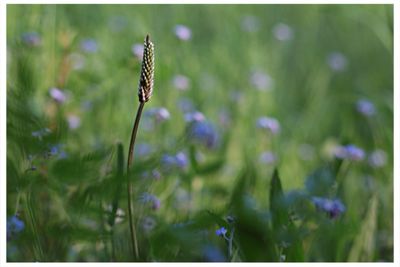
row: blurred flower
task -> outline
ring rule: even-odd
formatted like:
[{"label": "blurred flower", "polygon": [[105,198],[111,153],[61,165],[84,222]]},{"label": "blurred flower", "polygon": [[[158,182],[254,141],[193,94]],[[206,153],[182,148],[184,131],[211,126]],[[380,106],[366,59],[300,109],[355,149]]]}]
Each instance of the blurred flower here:
[{"label": "blurred flower", "polygon": [[268,74],[258,71],[251,73],[250,80],[251,84],[256,87],[257,90],[264,91],[268,91],[272,89],[273,81],[271,77]]},{"label": "blurred flower", "polygon": [[169,111],[165,108],[163,107],[159,107],[161,108],[153,108],[149,109],[146,113],[147,116],[151,116],[152,117],[159,123],[170,119],[170,115]]},{"label": "blurred flower", "polygon": [[69,115],[67,118],[68,124],[70,129],[74,130],[75,129],[80,128],[78,127],[82,124],[81,123],[80,117],[79,117],[75,115]]},{"label": "blurred flower", "polygon": [[328,64],[331,69],[332,70],[337,72],[345,70],[346,67],[348,62],[347,59],[342,53],[338,52],[333,52],[328,55],[327,60]]},{"label": "blurred flower", "polygon": [[358,112],[366,116],[370,116],[374,115],[376,111],[375,108],[374,104],[368,100],[364,99],[361,99],[357,101],[356,106]]},{"label": "blurred flower", "polygon": [[81,50],[87,53],[96,53],[98,50],[98,44],[96,40],[92,38],[89,38],[82,40],[80,44]]},{"label": "blurred flower", "polygon": [[154,228],[156,225],[156,221],[151,217],[147,217],[149,216],[145,217],[144,217],[141,223],[141,226],[145,233],[147,233],[154,229]]},{"label": "blurred flower", "polygon": [[175,35],[181,40],[182,40],[186,41],[191,39],[191,35],[192,35],[190,28],[186,27],[188,26],[180,25],[176,25],[174,29]]},{"label": "blurred flower", "polygon": [[300,158],[305,161],[309,161],[313,159],[314,159],[315,155],[315,149],[312,145],[308,144],[302,144],[299,146],[298,153]]},{"label": "blurred flower", "polygon": [[174,87],[181,91],[185,91],[189,88],[190,82],[190,81],[186,76],[182,75],[175,75],[172,80]]},{"label": "blurred flower", "polygon": [[262,152],[259,158],[260,163],[267,164],[272,164],[276,162],[277,160],[277,158],[273,152],[269,151]]},{"label": "blurred flower", "polygon": [[137,44],[132,45],[131,50],[133,54],[137,59],[141,60],[143,56],[144,47],[143,44],[141,44],[137,43]]},{"label": "blurred flower", "polygon": [[56,158],[61,159],[67,158],[68,155],[67,154],[64,150],[63,147],[65,145],[60,144],[57,144],[50,146],[48,154],[50,155],[48,156],[59,156]]},{"label": "blurred flower", "polygon": [[161,203],[159,199],[155,196],[151,194],[147,193],[143,193],[140,197],[140,201],[144,204],[150,204],[151,208],[154,210],[158,210],[160,207]]},{"label": "blurred flower", "polygon": [[42,140],[42,137],[47,135],[51,133],[51,130],[47,128],[43,128],[45,129],[41,129],[37,131],[32,132],[32,136],[36,137],[40,140]]},{"label": "blurred flower", "polygon": [[190,112],[194,110],[194,106],[192,101],[190,99],[186,98],[180,98],[178,102],[178,106],[181,111],[185,113]]},{"label": "blurred flower", "polygon": [[23,33],[21,37],[23,43],[30,46],[35,47],[40,45],[41,43],[41,39],[40,35],[36,32],[25,32],[27,33]]},{"label": "blurred flower", "polygon": [[368,162],[372,167],[377,168],[385,166],[387,161],[387,156],[384,150],[377,149],[370,154],[368,158]]},{"label": "blurred flower", "polygon": [[333,200],[325,198],[317,197],[312,197],[312,201],[317,209],[318,210],[323,211],[327,213],[331,219],[335,219],[343,213],[344,213],[346,209],[344,205],[339,199],[335,199]]},{"label": "blurred flower", "polygon": [[292,39],[293,37],[293,31],[291,27],[286,24],[282,23],[277,23],[273,28],[273,34],[276,39],[280,41],[287,41]]},{"label": "blurred flower", "polygon": [[142,175],[143,178],[149,178],[157,180],[160,180],[162,177],[161,173],[157,170],[152,170],[151,172],[147,171],[143,172]]},{"label": "blurred flower", "polygon": [[188,122],[200,122],[205,120],[205,116],[200,112],[198,111],[194,111],[196,112],[193,112],[185,114],[185,121]]},{"label": "blurred flower", "polygon": [[176,169],[180,170],[184,170],[188,165],[189,161],[187,155],[183,152],[179,152],[175,155],[163,155],[161,159],[161,164],[165,172],[170,172]]},{"label": "blurred flower", "polygon": [[224,255],[217,247],[209,245],[208,245],[203,248],[203,250],[204,260],[207,262],[223,262],[227,261],[227,260]]},{"label": "blurred flower", "polygon": [[269,131],[273,134],[276,134],[280,132],[280,125],[278,121],[274,118],[263,116],[265,117],[260,117],[257,121],[257,127],[261,129],[265,129]]},{"label": "blurred flower", "polygon": [[225,236],[227,232],[227,231],[225,227],[220,227],[222,228],[217,229],[215,233],[216,233],[217,236]]},{"label": "blurred flower", "polygon": [[355,161],[359,161],[363,160],[365,156],[365,151],[360,148],[354,145],[348,145],[344,146],[337,146],[335,149],[334,153],[337,158],[342,159],[347,159]]},{"label": "blurred flower", "polygon": [[57,102],[61,104],[65,102],[67,99],[67,97],[65,93],[60,89],[53,87],[54,88],[50,88],[49,91],[50,96]]},{"label": "blurred flower", "polygon": [[144,158],[148,157],[154,151],[153,147],[149,144],[145,143],[138,143],[134,151],[135,157]]},{"label": "blurred flower", "polygon": [[247,32],[255,32],[259,30],[259,21],[257,17],[248,15],[250,16],[244,16],[241,23],[242,29]]},{"label": "blurred flower", "polygon": [[190,140],[195,143],[201,144],[202,145],[209,149],[213,149],[217,147],[218,146],[219,136],[214,126],[211,122],[207,121],[203,120],[205,121],[193,121],[189,123],[188,128],[187,135],[189,139]]},{"label": "blurred flower", "polygon": [[85,63],[85,58],[82,54],[78,53],[71,53],[68,57],[69,62],[71,63],[72,69],[76,70],[80,70],[84,68],[86,61]]},{"label": "blurred flower", "polygon": [[12,236],[22,231],[25,227],[25,225],[23,221],[19,219],[16,215],[13,216],[7,219],[7,240],[10,240]]}]

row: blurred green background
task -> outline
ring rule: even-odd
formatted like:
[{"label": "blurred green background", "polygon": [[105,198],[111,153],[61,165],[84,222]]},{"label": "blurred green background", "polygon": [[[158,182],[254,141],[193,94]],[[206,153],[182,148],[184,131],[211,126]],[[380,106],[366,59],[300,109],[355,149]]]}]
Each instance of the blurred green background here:
[{"label": "blurred green background", "polygon": [[[121,182],[121,162],[125,161],[131,129],[138,104],[137,92],[143,40],[148,33],[155,45],[155,82],[153,98],[147,103],[138,133],[134,173],[135,202],[140,230],[143,261],[212,261],[210,253],[220,260],[245,261],[393,261],[393,7],[389,5],[7,5],[7,217],[20,219],[24,224],[21,231],[10,230],[7,252],[9,261],[133,261],[130,253],[127,222],[124,214],[119,223],[108,223],[108,218],[117,216],[110,205],[123,214],[126,208],[125,184]],[[271,251],[266,258],[246,252],[257,248],[246,248],[249,239],[236,239],[237,254],[230,258],[222,238],[215,235],[215,230],[224,225],[220,220],[235,211],[235,189],[246,176],[246,204],[268,222],[272,173],[277,167],[283,190],[288,197],[298,194],[341,199],[347,209],[337,221],[314,216],[317,211],[294,210],[301,220],[295,223],[301,240],[301,252],[295,257],[282,253],[287,247],[274,239],[278,258]],[[334,164],[339,159],[341,166],[322,194],[316,194],[310,187],[310,174],[328,164]],[[196,113],[212,126],[190,135],[191,119]],[[355,158],[338,155],[338,149],[351,143],[361,149]],[[159,207],[147,207],[141,197],[145,191],[157,198]],[[196,227],[179,229],[190,222],[195,222]],[[202,217],[205,210],[213,212],[213,217]]]}]

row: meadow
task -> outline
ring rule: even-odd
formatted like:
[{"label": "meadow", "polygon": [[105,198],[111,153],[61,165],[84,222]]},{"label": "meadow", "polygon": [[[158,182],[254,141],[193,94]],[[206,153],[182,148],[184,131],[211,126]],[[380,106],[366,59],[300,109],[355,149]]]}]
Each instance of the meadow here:
[{"label": "meadow", "polygon": [[[393,262],[393,5],[7,5],[7,262],[126,262],[135,261],[158,262],[201,262],[205,261],[260,262]],[[132,168],[127,172],[128,146],[138,104],[138,91],[144,40],[148,33],[154,45],[155,68],[153,97],[145,104],[138,130]],[[128,215],[128,200],[132,206],[135,243],[131,239]],[[133,193],[128,197],[128,179]]]}]

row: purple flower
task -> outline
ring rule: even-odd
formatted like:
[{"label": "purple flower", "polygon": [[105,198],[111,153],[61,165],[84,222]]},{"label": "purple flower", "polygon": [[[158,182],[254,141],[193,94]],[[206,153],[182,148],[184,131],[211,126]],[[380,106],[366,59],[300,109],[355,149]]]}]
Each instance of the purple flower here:
[{"label": "purple flower", "polygon": [[150,204],[151,208],[154,210],[158,210],[160,207],[161,203],[159,199],[155,196],[151,194],[147,193],[143,193],[139,198],[142,203],[146,204]]},{"label": "purple flower", "polygon": [[184,170],[188,165],[189,161],[187,156],[184,152],[180,152],[175,155],[163,155],[161,159],[161,163],[165,172],[170,172],[176,169],[180,170]]},{"label": "purple flower", "polygon": [[361,99],[357,101],[356,106],[358,112],[368,117],[374,115],[376,112],[374,104],[368,100],[364,99]]},{"label": "purple flower", "polygon": [[65,102],[67,99],[67,97],[65,93],[60,89],[53,87],[54,88],[50,88],[49,91],[50,96],[57,102],[61,104]]},{"label": "purple flower", "polygon": [[67,118],[68,124],[70,129],[74,130],[75,129],[80,128],[78,127],[82,124],[81,123],[80,117],[79,117],[75,115],[69,115]]},{"label": "purple flower", "polygon": [[257,121],[257,127],[261,129],[265,129],[272,133],[272,134],[276,134],[280,132],[280,125],[278,121],[274,118],[263,116],[265,117],[260,117]]},{"label": "purple flower", "polygon": [[151,217],[147,217],[143,218],[143,219],[141,223],[141,226],[145,233],[147,233],[154,229],[154,228],[156,225],[156,221]]},{"label": "purple flower", "polygon": [[82,40],[80,44],[81,48],[81,50],[87,53],[96,53],[98,50],[98,45],[95,39],[91,38],[87,38],[87,39]]},{"label": "purple flower", "polygon": [[26,32],[28,33],[23,33],[21,37],[22,41],[27,45],[34,47],[39,46],[41,43],[41,39],[38,33],[36,32]]},{"label": "purple flower", "polygon": [[243,18],[241,24],[243,30],[247,32],[255,32],[259,30],[259,23],[260,25],[258,18],[254,16],[246,16],[244,17]]},{"label": "purple flower", "polygon": [[293,37],[293,31],[291,27],[290,28],[287,24],[281,23],[277,23],[273,28],[273,34],[275,38],[279,41],[287,41],[292,39]]},{"label": "purple flower", "polygon": [[224,227],[220,227],[222,228],[217,229],[215,233],[216,233],[217,236],[225,236],[227,232],[227,229]]},{"label": "purple flower", "polygon": [[172,82],[175,88],[176,88],[181,91],[185,91],[189,88],[190,84],[190,81],[186,76],[182,75],[177,75],[173,78]]},{"label": "purple flower", "polygon": [[214,126],[211,122],[205,121],[193,121],[189,123],[188,130],[188,136],[191,141],[202,145],[209,149],[213,149],[217,147],[219,138],[218,134]]},{"label": "purple flower", "polygon": [[13,216],[7,219],[7,240],[10,240],[13,235],[18,233],[22,231],[25,227],[25,225],[23,221],[19,219],[16,215]]},{"label": "purple flower", "polygon": [[182,169],[186,168],[186,167],[188,164],[188,160],[187,156],[184,152],[180,152],[176,154],[175,158],[177,166]]},{"label": "purple flower", "polygon": [[344,159],[348,159],[354,161],[359,161],[363,160],[365,156],[365,151],[360,148],[354,145],[348,145],[344,146],[340,146],[336,147],[334,153],[337,158]]},{"label": "purple flower", "polygon": [[268,74],[258,71],[251,73],[250,80],[251,83],[257,90],[262,91],[268,91],[272,89],[273,81],[271,77]]},{"label": "purple flower", "polygon": [[188,122],[200,122],[205,120],[205,116],[200,112],[198,111],[194,111],[196,112],[193,112],[185,114],[185,121]]},{"label": "purple flower", "polygon": [[265,151],[267,152],[264,152],[260,155],[259,160],[261,163],[266,164],[272,164],[276,162],[277,160],[277,158],[274,153],[270,151]]},{"label": "purple flower", "polygon": [[143,44],[134,44],[133,46],[132,44],[131,50],[133,54],[137,59],[141,60],[143,55],[144,48]]},{"label": "purple flower", "polygon": [[385,166],[387,161],[387,156],[384,150],[377,149],[370,154],[368,158],[368,162],[370,165],[371,166],[375,168],[379,168]]},{"label": "purple flower", "polygon": [[187,41],[191,39],[191,35],[192,35],[190,28],[186,27],[188,26],[180,25],[176,25],[174,29],[175,34],[180,40]]},{"label": "purple flower", "polygon": [[312,197],[312,201],[317,209],[318,210],[323,211],[327,213],[331,219],[335,219],[345,212],[346,209],[343,203],[338,199],[333,199],[335,200],[325,198],[317,197]]},{"label": "purple flower", "polygon": [[67,154],[62,147],[64,146],[61,144],[51,145],[48,154],[50,156],[59,156],[56,158],[61,159],[67,158],[68,155]]},{"label": "purple flower", "polygon": [[338,52],[333,52],[329,54],[327,58],[327,62],[329,66],[331,69],[332,70],[336,72],[344,71],[346,69],[347,65],[347,59],[342,53]]}]

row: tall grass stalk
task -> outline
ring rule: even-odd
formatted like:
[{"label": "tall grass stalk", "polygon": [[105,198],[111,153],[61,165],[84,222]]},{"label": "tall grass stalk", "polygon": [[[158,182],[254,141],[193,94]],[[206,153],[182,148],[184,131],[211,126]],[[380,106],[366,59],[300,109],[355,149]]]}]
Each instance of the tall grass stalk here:
[{"label": "tall grass stalk", "polygon": [[138,128],[144,105],[151,98],[153,89],[154,73],[154,46],[150,39],[149,35],[147,35],[144,42],[144,48],[143,55],[140,78],[138,92],[139,101],[140,103],[137,111],[135,120],[134,125],[132,131],[130,143],[128,156],[127,171],[127,182],[128,204],[128,213],[132,247],[136,256],[136,259],[139,259],[139,249],[137,240],[137,236],[135,227],[135,223],[133,219],[133,209],[131,201],[132,199],[132,190],[130,178],[129,173],[130,168],[132,164],[133,160],[134,147]]}]

